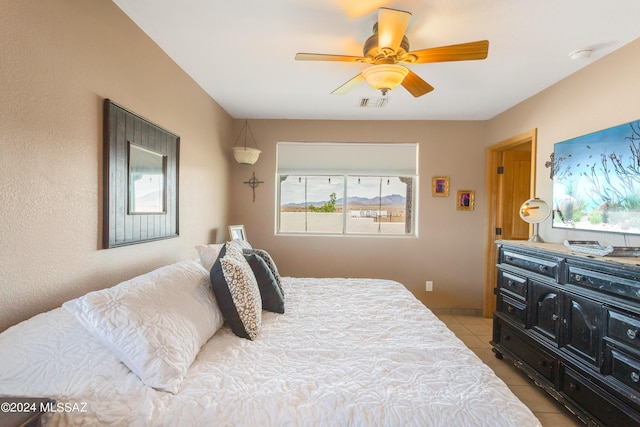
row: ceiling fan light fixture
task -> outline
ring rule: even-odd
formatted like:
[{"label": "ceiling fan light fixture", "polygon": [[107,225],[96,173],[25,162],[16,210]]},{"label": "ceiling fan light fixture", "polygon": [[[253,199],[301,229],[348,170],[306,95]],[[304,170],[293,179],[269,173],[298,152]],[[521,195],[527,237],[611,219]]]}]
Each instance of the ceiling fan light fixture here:
[{"label": "ceiling fan light fixture", "polygon": [[335,54],[297,53],[294,59],[309,61],[331,61],[370,64],[369,68],[358,74],[330,93],[336,95],[343,95],[364,81],[377,90],[381,91],[383,97],[387,95],[389,91],[402,84],[407,91],[416,98],[424,95],[434,90],[432,86],[412,71],[397,63],[415,64],[457,61],[480,60],[486,59],[488,54],[489,40],[484,40],[410,51],[409,40],[405,34],[411,18],[410,12],[380,6],[378,10],[378,19],[373,28],[373,35],[367,38],[364,44],[362,56],[356,56]]},{"label": "ceiling fan light fixture", "polygon": [[404,79],[407,75],[409,70],[405,67],[397,64],[381,64],[377,65],[373,65],[362,71],[362,73],[367,83],[376,90],[381,90],[383,94],[401,84]]}]

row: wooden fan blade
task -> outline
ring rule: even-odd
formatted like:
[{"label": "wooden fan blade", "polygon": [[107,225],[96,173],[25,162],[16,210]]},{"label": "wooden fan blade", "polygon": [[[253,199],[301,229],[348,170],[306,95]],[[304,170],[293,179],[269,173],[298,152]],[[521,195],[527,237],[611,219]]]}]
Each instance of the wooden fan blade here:
[{"label": "wooden fan blade", "polygon": [[485,59],[488,54],[489,41],[485,40],[474,42],[438,47],[409,52],[405,56],[409,58],[414,55],[417,59],[414,61],[408,60],[405,62],[416,63],[426,63],[443,62],[469,60],[478,60]]},{"label": "wooden fan blade", "polygon": [[364,74],[360,73],[330,93],[336,95],[345,95],[356,86],[363,82],[365,80],[363,75]]},{"label": "wooden fan blade", "polygon": [[328,61],[351,62],[362,62],[367,60],[363,57],[342,55],[327,54],[305,53],[297,53],[295,57],[296,60],[319,61]]},{"label": "wooden fan blade", "polygon": [[393,2],[393,0],[365,0],[367,1],[359,0],[331,0],[331,3],[340,8],[348,18],[360,18],[370,14],[382,7]]},{"label": "wooden fan blade", "polygon": [[378,14],[377,35],[378,33],[378,46],[380,49],[385,48],[391,48],[396,52],[401,43],[411,18],[411,13],[399,10],[387,8],[380,8]]},{"label": "wooden fan blade", "polygon": [[401,83],[403,87],[415,97],[419,97],[435,89],[429,84],[412,71],[410,69],[409,72],[406,76]]}]

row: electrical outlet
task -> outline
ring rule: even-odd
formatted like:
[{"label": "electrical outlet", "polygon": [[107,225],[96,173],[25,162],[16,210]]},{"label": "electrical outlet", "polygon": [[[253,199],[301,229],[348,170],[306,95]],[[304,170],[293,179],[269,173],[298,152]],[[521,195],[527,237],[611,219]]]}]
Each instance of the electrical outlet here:
[{"label": "electrical outlet", "polygon": [[433,281],[426,281],[426,285],[425,290],[429,292],[432,291],[433,291]]}]

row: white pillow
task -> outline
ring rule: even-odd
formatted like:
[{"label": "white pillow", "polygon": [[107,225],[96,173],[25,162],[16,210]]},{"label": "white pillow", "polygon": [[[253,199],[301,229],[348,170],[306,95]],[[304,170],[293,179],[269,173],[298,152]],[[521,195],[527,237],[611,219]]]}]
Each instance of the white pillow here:
[{"label": "white pillow", "polygon": [[199,245],[195,247],[199,255],[202,264],[209,272],[218,257],[219,253],[224,245],[225,244],[211,244],[207,245]]},{"label": "white pillow", "polygon": [[243,249],[252,249],[252,245],[247,241],[242,239],[234,239],[230,242],[239,245],[240,248]]},{"label": "white pillow", "polygon": [[119,359],[147,385],[160,390],[175,393],[203,344],[223,325],[223,319],[210,287],[209,273],[193,259],[163,267],[119,284],[111,288],[93,292],[63,304],[91,333],[105,343]]}]

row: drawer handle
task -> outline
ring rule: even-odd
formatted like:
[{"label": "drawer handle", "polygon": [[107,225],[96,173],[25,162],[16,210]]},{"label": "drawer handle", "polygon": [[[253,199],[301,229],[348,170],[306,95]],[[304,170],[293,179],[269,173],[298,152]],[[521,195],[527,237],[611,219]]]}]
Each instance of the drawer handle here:
[{"label": "drawer handle", "polygon": [[576,282],[580,282],[582,281],[584,277],[581,275],[575,275],[575,280]]},{"label": "drawer handle", "polygon": [[510,314],[511,313],[515,310],[514,309],[513,307],[509,305],[508,307],[507,305],[507,310]]},{"label": "drawer handle", "polygon": [[511,262],[509,261],[513,261],[513,257],[509,256],[505,256],[505,260]]},{"label": "drawer handle", "polygon": [[556,314],[553,314],[551,317],[552,320],[555,321],[560,317]]},{"label": "drawer handle", "polygon": [[634,383],[638,383],[639,380],[640,382],[640,375],[638,373],[634,372],[633,371],[630,375],[631,379]]},{"label": "drawer handle", "polygon": [[636,338],[637,332],[636,330],[628,329],[626,333],[629,338],[633,340],[634,339]]},{"label": "drawer handle", "polygon": [[512,280],[508,280],[508,283],[507,283],[509,287],[513,287],[515,284],[516,283]]},{"label": "drawer handle", "polygon": [[542,272],[546,272],[547,270],[547,266],[541,265],[539,265],[538,268],[538,270]]},{"label": "drawer handle", "polygon": [[578,389],[578,385],[572,382],[570,382],[569,385],[569,390],[573,391],[577,391]]}]

